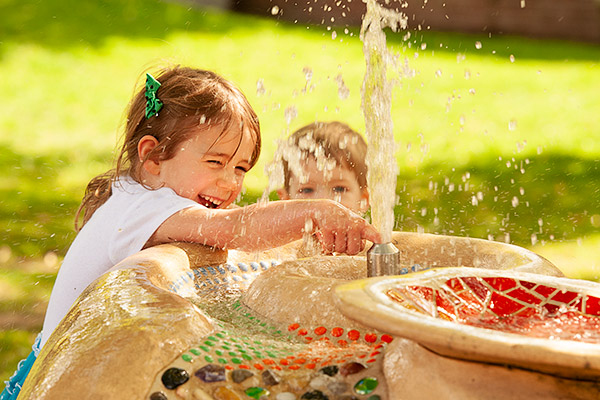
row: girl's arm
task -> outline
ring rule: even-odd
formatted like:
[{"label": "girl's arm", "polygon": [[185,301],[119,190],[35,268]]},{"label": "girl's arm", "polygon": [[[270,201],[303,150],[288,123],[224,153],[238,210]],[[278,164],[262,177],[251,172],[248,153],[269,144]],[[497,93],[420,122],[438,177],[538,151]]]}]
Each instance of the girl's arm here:
[{"label": "girl's arm", "polygon": [[305,231],[314,232],[326,251],[353,254],[360,252],[364,246],[364,238],[376,243],[381,241],[379,233],[361,217],[333,200],[320,199],[318,200],[297,200],[275,201],[264,204],[255,204],[245,207],[230,209],[208,209],[191,207],[178,212],[165,220],[148,241],[147,246],[177,241],[194,242],[225,249],[237,249],[245,251],[258,251],[280,246],[301,238]]}]

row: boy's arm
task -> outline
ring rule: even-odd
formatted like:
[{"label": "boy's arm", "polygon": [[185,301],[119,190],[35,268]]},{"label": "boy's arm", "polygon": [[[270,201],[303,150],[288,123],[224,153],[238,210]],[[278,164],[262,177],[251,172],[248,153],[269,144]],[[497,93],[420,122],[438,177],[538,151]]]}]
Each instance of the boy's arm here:
[{"label": "boy's arm", "polygon": [[280,246],[301,238],[305,230],[315,232],[325,251],[355,254],[362,250],[365,239],[375,242],[380,242],[380,234],[363,219],[338,203],[330,200],[290,200],[272,202],[231,209],[207,209],[196,207],[181,210],[165,220],[148,241],[147,246],[176,241],[194,242],[225,249],[237,249],[245,251],[257,251]]}]

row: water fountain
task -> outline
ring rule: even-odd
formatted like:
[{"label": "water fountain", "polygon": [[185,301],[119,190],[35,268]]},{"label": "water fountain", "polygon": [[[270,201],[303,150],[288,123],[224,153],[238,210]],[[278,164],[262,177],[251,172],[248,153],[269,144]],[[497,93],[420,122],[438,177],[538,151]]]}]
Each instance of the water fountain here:
[{"label": "water fountain", "polygon": [[[173,244],[146,249],[115,266],[87,288],[42,350],[21,392],[20,399],[111,398],[142,399],[370,399],[416,399],[433,397],[470,399],[517,398],[596,398],[599,390],[600,359],[597,355],[600,296],[598,285],[565,279],[551,263],[533,253],[517,246],[478,239],[391,231],[385,227],[390,215],[374,211],[374,223],[387,234],[386,241],[397,248],[397,275],[368,278],[366,257],[322,256],[296,259],[295,244],[259,254],[217,251],[197,245]],[[375,191],[381,178],[376,165],[382,151],[374,151],[369,166],[374,177],[369,186]],[[382,53],[367,51],[368,65],[381,67]],[[390,194],[372,195],[373,202],[389,208]],[[383,118],[372,119],[373,131],[391,131],[391,126],[374,126],[385,122]],[[366,115],[376,115],[367,103],[363,105]],[[365,92],[381,87],[365,83]]]}]

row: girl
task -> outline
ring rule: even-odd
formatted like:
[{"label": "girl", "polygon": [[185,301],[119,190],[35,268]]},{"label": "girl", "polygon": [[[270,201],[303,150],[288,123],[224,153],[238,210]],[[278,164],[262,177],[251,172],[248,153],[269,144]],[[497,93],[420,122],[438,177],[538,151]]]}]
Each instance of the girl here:
[{"label": "girl", "polygon": [[[23,362],[0,396],[0,400],[16,398],[24,380],[39,351],[80,294],[88,285],[123,259],[149,246],[176,241],[194,242],[225,249],[257,251],[282,245],[301,238],[306,227],[312,227],[325,251],[355,254],[362,250],[365,239],[375,242],[380,241],[379,232],[357,215],[331,200],[289,200],[234,208],[230,207],[241,191],[244,176],[255,164],[260,152],[261,142],[258,118],[242,92],[226,80],[213,72],[183,67],[174,67],[162,71],[155,79],[147,74],[146,90],[140,90],[131,101],[125,131],[125,139],[114,169],[92,179],[88,185],[76,219],[77,236],[68,251],[58,274],[50,299],[42,331],[29,358]],[[83,227],[77,226],[81,216]]]},{"label": "girl", "polygon": [[364,239],[379,242],[379,233],[363,219],[337,203],[329,200],[293,200],[230,208],[240,192],[245,173],[253,167],[259,157],[261,142],[258,118],[243,94],[229,82],[212,72],[175,66],[162,71],[155,79],[147,75],[146,90],[139,90],[130,106],[126,126],[125,139],[114,169],[93,179],[88,186],[78,213],[83,215],[83,225],[64,259],[51,296],[42,332],[42,346],[82,291],[93,281],[118,262],[146,247],[168,242],[181,241],[193,242],[225,249],[256,251],[278,246],[301,238],[306,226],[312,226],[325,251],[355,254],[363,249]]}]

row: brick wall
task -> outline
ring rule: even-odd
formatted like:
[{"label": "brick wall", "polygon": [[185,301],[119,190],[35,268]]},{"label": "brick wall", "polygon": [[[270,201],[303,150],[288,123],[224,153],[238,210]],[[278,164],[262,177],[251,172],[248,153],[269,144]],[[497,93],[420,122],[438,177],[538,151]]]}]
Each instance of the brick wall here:
[{"label": "brick wall", "polygon": [[[409,18],[409,27],[414,30],[420,25],[422,29],[428,29],[440,31],[477,32],[487,32],[522,35],[532,37],[568,39],[600,43],[600,0],[408,0],[408,7],[402,7],[397,0],[390,0],[390,7],[402,10]],[[352,25],[359,25],[366,6],[361,0],[233,0],[233,8],[239,11],[272,16],[289,21],[335,26]]]}]

